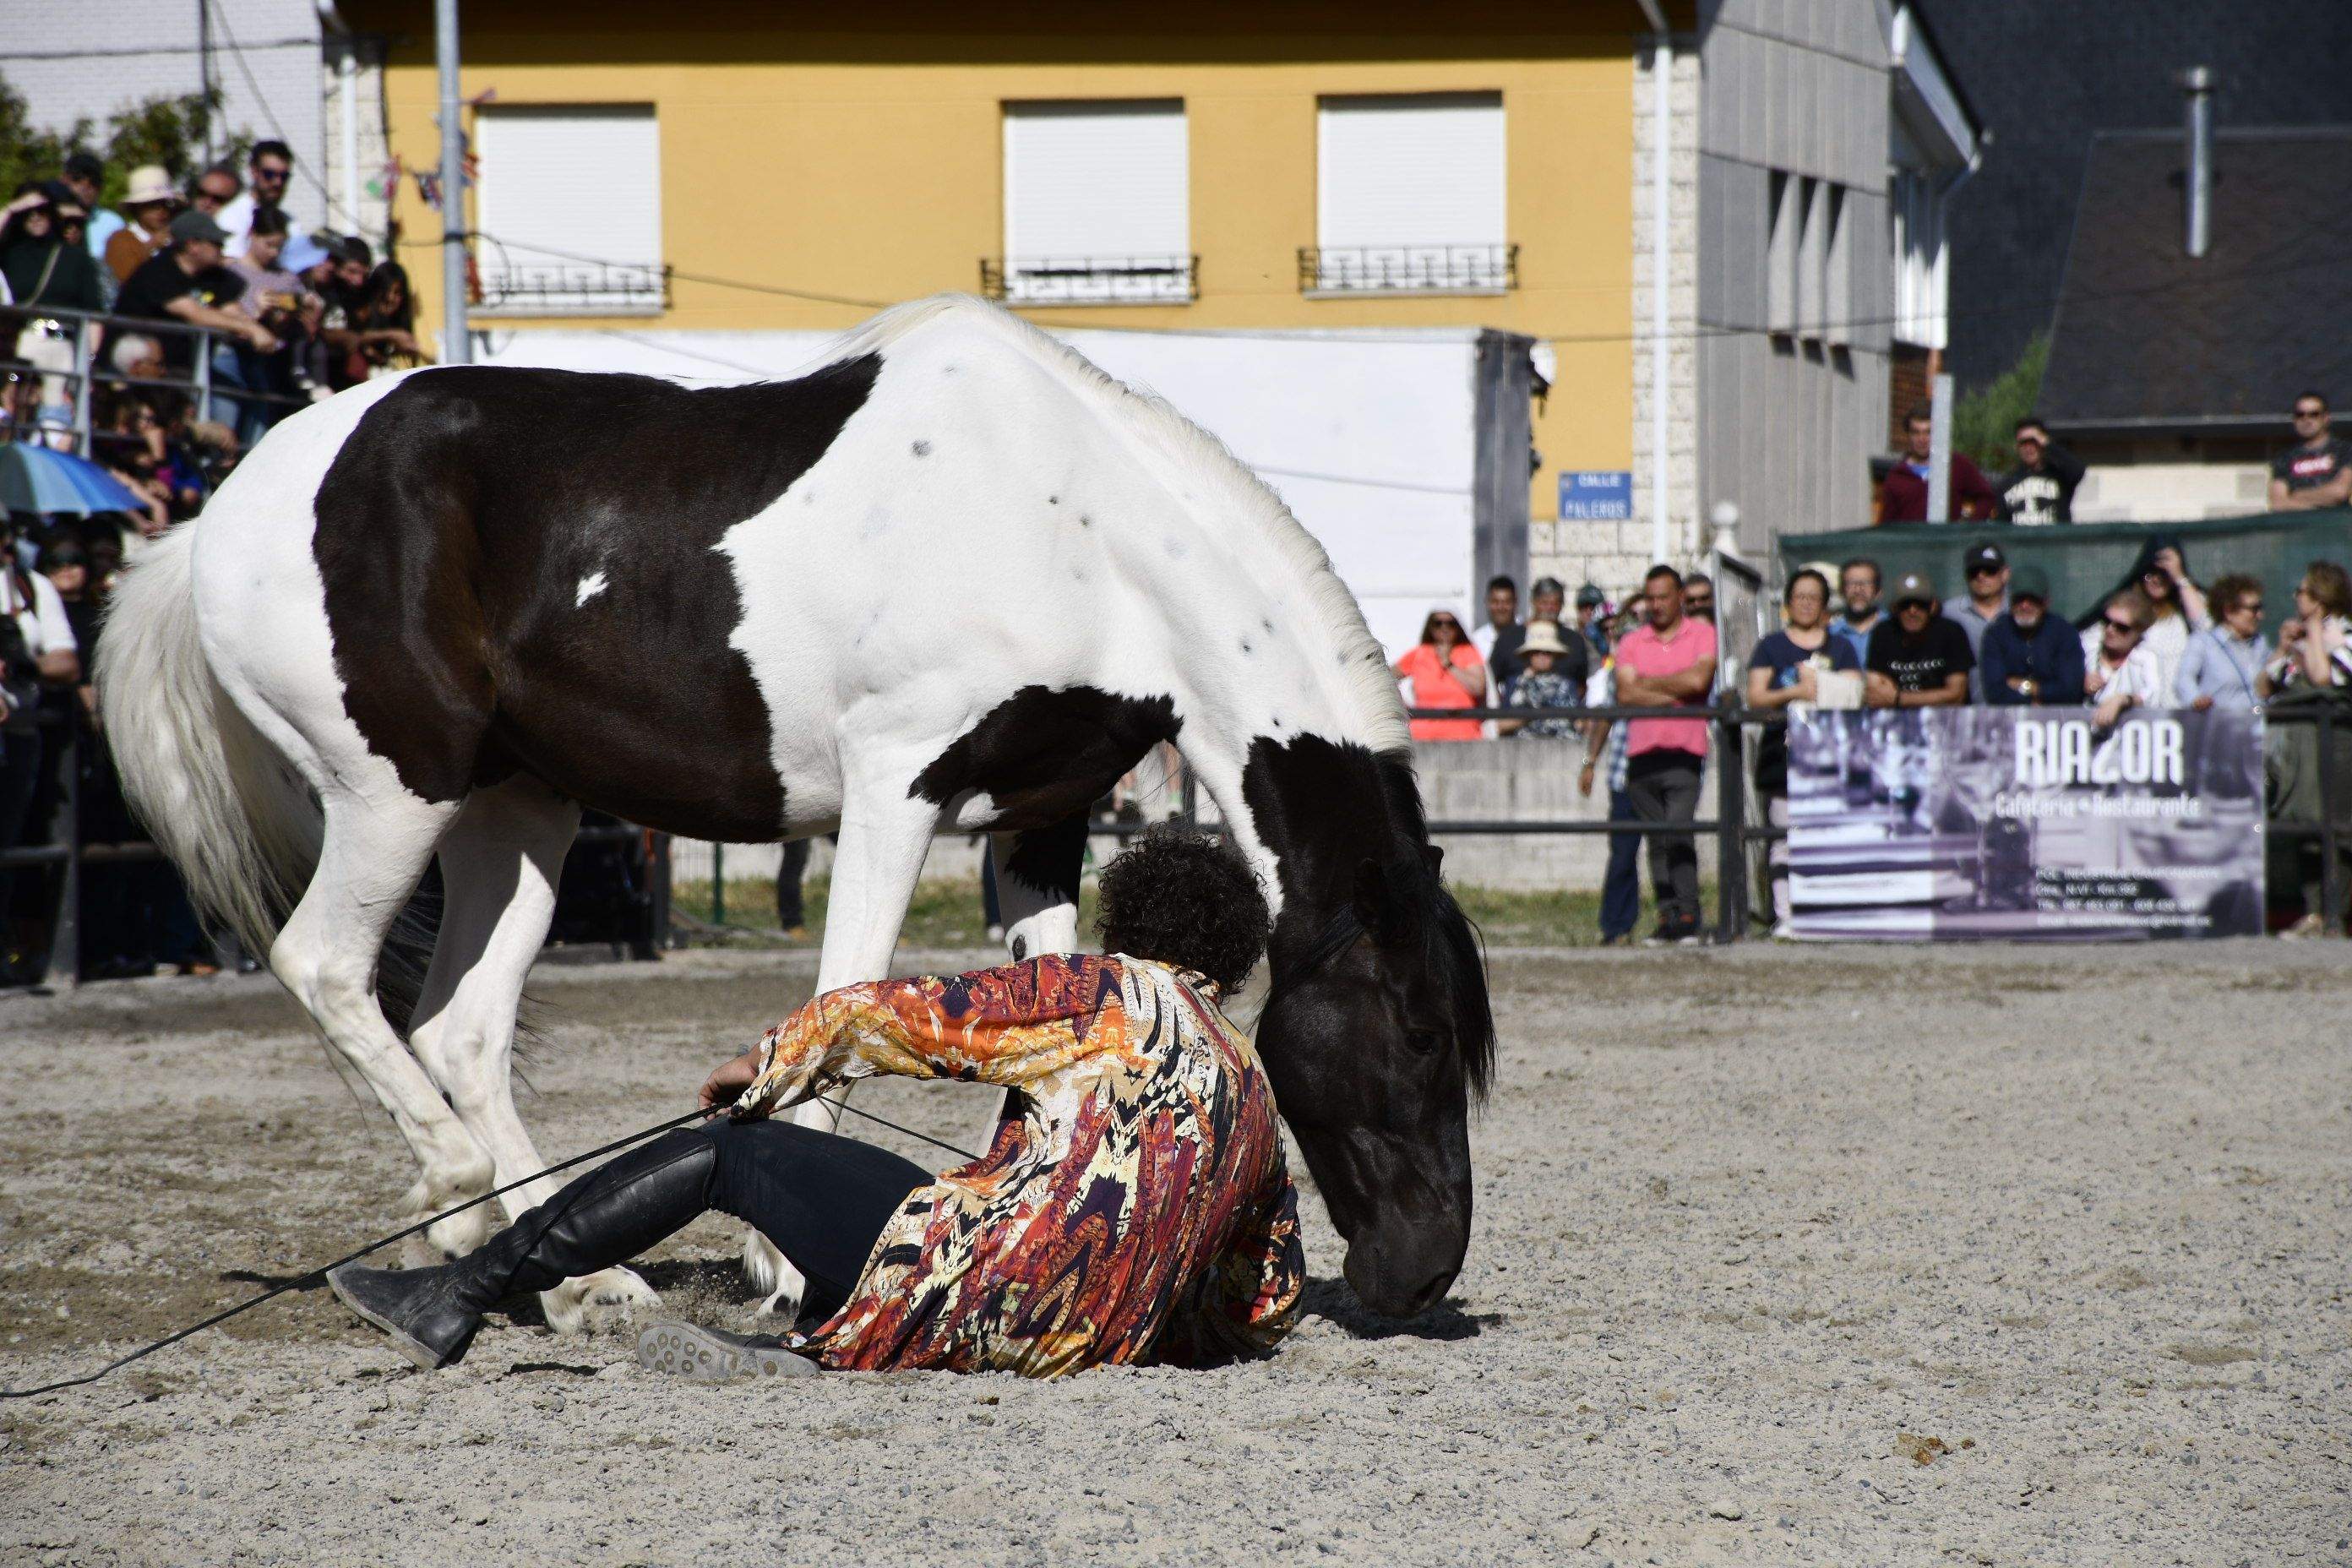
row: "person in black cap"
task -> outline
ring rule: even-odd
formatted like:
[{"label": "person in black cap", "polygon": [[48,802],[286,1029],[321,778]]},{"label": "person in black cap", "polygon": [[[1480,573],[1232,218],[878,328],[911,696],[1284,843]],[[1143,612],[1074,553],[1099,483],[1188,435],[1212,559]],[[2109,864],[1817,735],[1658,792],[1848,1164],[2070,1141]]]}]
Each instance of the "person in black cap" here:
[{"label": "person in black cap", "polygon": [[[226,309],[244,293],[244,281],[222,264],[226,231],[209,214],[193,210],[177,215],[169,226],[170,247],[145,262],[123,282],[115,304],[115,315],[206,327],[251,344],[258,353],[272,353],[280,341],[254,317]],[[192,375],[196,339],[184,332],[158,333],[170,374],[183,378]]]},{"label": "person in black cap", "polygon": [[[1963,556],[1963,570],[1968,591],[1945,601],[1942,615],[1958,626],[1967,637],[1971,654],[1980,660],[1982,635],[1990,623],[2007,612],[2011,573],[2003,552],[1996,544],[1983,543],[1970,548]],[[1985,700],[1978,672],[1971,671],[1969,698],[1972,703]]]},{"label": "person in black cap", "polygon": [[1606,605],[1606,597],[1597,584],[1588,581],[1578,589],[1575,597],[1575,631],[1584,638],[1597,658],[1606,657],[1611,646],[1602,612]]},{"label": "person in black cap", "polygon": [[1873,630],[1864,661],[1864,701],[1871,707],[1908,708],[1963,705],[1968,700],[1969,675],[1976,662],[1964,632],[1938,612],[1933,584],[1924,574],[1911,572],[1897,578],[1894,591],[1895,616]]},{"label": "person in black cap", "polygon": [[2008,611],[1985,628],[1979,647],[1979,664],[1974,677],[1987,703],[1998,706],[2024,705],[2080,706],[2084,700],[2084,658],[2081,641],[2072,626],[2048,613],[2049,588],[2046,574],[2029,564],[2011,573]]}]

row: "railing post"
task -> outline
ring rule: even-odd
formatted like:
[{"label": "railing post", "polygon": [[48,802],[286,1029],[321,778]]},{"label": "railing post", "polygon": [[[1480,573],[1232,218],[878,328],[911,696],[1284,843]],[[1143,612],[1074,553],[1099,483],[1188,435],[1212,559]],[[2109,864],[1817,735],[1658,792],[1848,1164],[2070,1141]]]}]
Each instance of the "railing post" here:
[{"label": "railing post", "polygon": [[2321,890],[2323,931],[2341,933],[2343,892],[2334,801],[2337,781],[2335,776],[2336,755],[2333,742],[2335,714],[2332,701],[2318,705],[2317,721],[2319,807],[2321,821],[2320,843],[2322,858]]},{"label": "railing post", "polygon": [[726,923],[725,894],[724,846],[713,841],[711,858],[712,879],[711,916],[712,925],[722,925]]},{"label": "railing post", "polygon": [[48,840],[66,848],[66,856],[59,863],[60,879],[51,931],[47,982],[51,987],[78,987],[79,973],[79,902],[81,862],[79,804],[80,726],[70,712],[63,727],[66,739],[56,804]]},{"label": "railing post", "polygon": [[90,407],[93,357],[91,347],[91,322],[88,318],[78,316],[73,319],[75,395],[73,418],[73,431],[78,455],[88,459],[92,454]]},{"label": "railing post", "polygon": [[1746,861],[1742,830],[1745,819],[1743,786],[1743,737],[1738,708],[1727,691],[1719,701],[1715,718],[1719,738],[1716,750],[1718,768],[1717,835],[1719,918],[1719,941],[1727,944],[1744,937],[1747,921]]},{"label": "railing post", "polygon": [[212,420],[212,337],[208,331],[202,329],[191,329],[194,346],[194,379],[197,384],[195,418]]},{"label": "railing post", "polygon": [[650,895],[648,940],[654,957],[672,943],[673,866],[671,853],[671,836],[667,833],[651,833],[649,837],[651,849],[648,877]]}]

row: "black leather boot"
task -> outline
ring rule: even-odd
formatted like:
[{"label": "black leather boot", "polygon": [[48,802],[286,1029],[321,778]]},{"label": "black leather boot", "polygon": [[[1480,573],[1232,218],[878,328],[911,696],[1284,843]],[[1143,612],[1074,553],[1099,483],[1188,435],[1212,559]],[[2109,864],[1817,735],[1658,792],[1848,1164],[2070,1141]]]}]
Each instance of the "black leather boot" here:
[{"label": "black leather boot", "polygon": [[546,1203],[528,1212],[467,1258],[436,1268],[403,1270],[346,1265],[329,1273],[328,1281],[337,1297],[364,1320],[386,1333],[402,1353],[421,1368],[434,1370],[461,1360],[486,1311],[510,1293],[545,1291],[563,1280],[625,1262],[701,1215],[717,1153],[707,1140],[683,1130],[619,1156],[569,1184]]}]

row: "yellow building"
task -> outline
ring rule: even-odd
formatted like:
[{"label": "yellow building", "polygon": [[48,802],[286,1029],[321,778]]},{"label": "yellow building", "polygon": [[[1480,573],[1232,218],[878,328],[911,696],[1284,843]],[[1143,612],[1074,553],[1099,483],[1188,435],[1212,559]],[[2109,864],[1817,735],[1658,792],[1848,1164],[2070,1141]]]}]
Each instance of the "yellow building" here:
[{"label": "yellow building", "polygon": [[[1531,516],[1549,520],[1560,468],[1626,471],[1633,461],[1636,63],[1646,22],[1633,0],[1549,6],[1193,5],[1177,21],[1142,8],[1067,5],[818,6],[476,4],[462,8],[463,92],[478,165],[475,327],[744,331],[843,329],[879,305],[948,289],[993,293],[1044,326],[1200,331],[1491,327],[1550,343],[1555,389],[1535,411]],[[395,203],[404,261],[437,330],[440,226],[412,176],[438,165],[431,5],[414,0],[345,0],[347,23],[381,39],[386,142],[410,176]]]}]

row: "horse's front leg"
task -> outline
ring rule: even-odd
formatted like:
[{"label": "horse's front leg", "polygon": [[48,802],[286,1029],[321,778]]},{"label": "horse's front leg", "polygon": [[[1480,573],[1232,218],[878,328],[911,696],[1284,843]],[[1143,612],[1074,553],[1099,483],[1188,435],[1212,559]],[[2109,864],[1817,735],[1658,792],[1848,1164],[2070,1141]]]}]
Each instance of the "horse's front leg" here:
[{"label": "horse's front leg", "polygon": [[[835,857],[816,988],[819,993],[887,976],[901,925],[940,820],[940,808],[908,794],[903,778],[894,784],[886,779],[853,793],[844,810]],[[746,1235],[743,1267],[754,1288],[768,1293],[759,1310],[795,1317],[805,1291],[805,1277],[763,1236],[752,1230]],[[798,1125],[835,1131],[841,1112],[823,1100],[811,1100],[790,1112]]]}]

